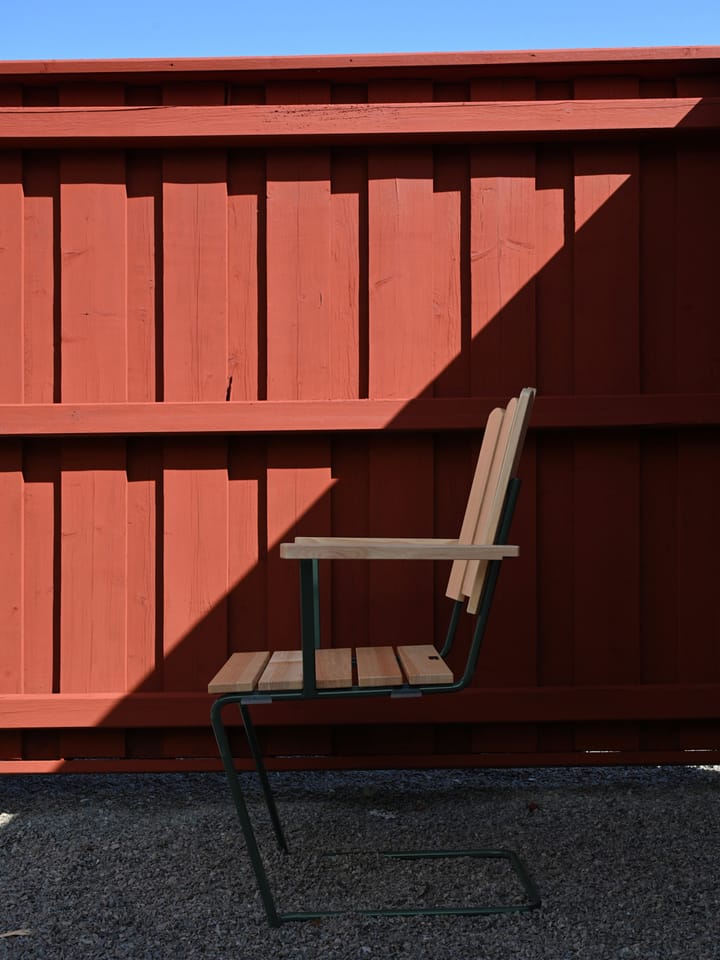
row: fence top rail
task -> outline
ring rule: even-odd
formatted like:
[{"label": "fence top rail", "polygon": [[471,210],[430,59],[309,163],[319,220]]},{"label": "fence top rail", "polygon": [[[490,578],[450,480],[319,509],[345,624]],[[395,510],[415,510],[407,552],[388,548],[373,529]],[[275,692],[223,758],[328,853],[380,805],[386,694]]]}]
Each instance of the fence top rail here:
[{"label": "fence top rail", "polygon": [[525,76],[535,73],[563,75],[565,71],[587,70],[593,73],[621,73],[630,66],[634,75],[657,76],[665,71],[693,73],[720,60],[720,46],[680,46],[649,48],[614,48],[519,51],[477,51],[438,53],[331,55],[260,57],[52,60],[24,60],[0,61],[0,77],[31,78],[35,82],[62,79],[113,75],[139,78],[146,75],[183,77],[212,76],[218,79],[232,75],[241,83],[260,76],[264,79],[301,77],[306,80],[346,79],[426,76],[430,73],[439,80],[449,74],[455,79],[480,73],[491,76],[515,74],[521,67]]}]

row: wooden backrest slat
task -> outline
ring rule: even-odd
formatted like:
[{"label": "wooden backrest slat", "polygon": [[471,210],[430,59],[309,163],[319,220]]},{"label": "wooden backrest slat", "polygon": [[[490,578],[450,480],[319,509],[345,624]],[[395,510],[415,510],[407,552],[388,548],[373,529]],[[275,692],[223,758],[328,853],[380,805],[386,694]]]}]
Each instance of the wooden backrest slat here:
[{"label": "wooden backrest slat", "polygon": [[[528,425],[535,394],[535,389],[525,388],[516,400],[509,402],[500,438],[499,437],[482,507],[475,542],[480,543],[494,543],[510,480],[517,470]],[[467,567],[462,591],[469,597],[467,611],[472,614],[477,613],[488,566],[488,561],[470,561]],[[512,403],[512,417],[506,434],[505,427],[511,413]]]},{"label": "wooden backrest slat", "polygon": [[[490,534],[492,507],[500,484],[503,464],[507,462],[507,452],[517,406],[517,400],[513,397],[508,404],[490,465],[484,494],[475,529],[473,533],[473,543],[488,543]],[[463,596],[470,597],[480,566],[480,561],[468,561],[465,572],[462,588]]]},{"label": "wooden backrest slat", "polygon": [[[504,408],[495,408],[490,414],[487,422],[459,537],[459,543],[466,544],[473,543],[483,502],[492,463],[505,414]],[[447,597],[457,600],[463,599],[462,588],[468,561],[458,560],[452,564],[446,592]]]}]

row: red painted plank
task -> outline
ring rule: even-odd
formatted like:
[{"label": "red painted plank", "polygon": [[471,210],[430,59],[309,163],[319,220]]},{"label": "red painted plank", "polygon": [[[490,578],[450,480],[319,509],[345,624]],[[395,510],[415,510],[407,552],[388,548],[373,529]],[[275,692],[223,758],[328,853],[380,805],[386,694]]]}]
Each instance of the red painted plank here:
[{"label": "red painted plank", "polygon": [[127,576],[126,559],[127,498],[124,443],[117,441],[94,441],[92,446],[78,441],[64,446],[62,454],[61,503],[61,581],[63,588],[61,615],[60,687],[63,692],[118,691],[125,689],[126,603]]},{"label": "red painted plank", "polygon": [[[573,722],[604,722],[622,720],[667,721],[671,719],[717,721],[718,683],[673,683],[661,684],[524,687],[478,688],[454,694],[400,701],[389,697],[372,699],[372,710],[358,707],[359,701],[334,700],[331,714],[326,703],[315,701],[277,702],[256,708],[258,726],[324,725],[332,715],[332,722],[347,724],[461,723],[476,722],[563,724]],[[25,729],[97,727],[138,729],[149,732],[152,727],[206,727],[209,708],[214,699],[205,692],[160,692],[152,693],[65,695],[6,695],[3,700],[3,721],[5,729]],[[230,711],[226,721],[232,725],[241,723],[236,711]]]},{"label": "red painted plank", "polygon": [[433,139],[442,142],[473,142],[507,140],[566,139],[570,134],[585,141],[659,132],[675,136],[716,131],[720,122],[720,97],[695,97],[662,99],[598,99],[550,101],[493,101],[468,104],[415,102],[408,103],[292,104],[279,111],[270,105],[190,106],[150,106],[140,109],[85,106],[81,109],[22,107],[0,107],[0,141],[5,147],[104,146],[121,142],[130,146],[247,144],[257,142],[286,145],[292,142],[319,143],[397,142]]},{"label": "red painted plank", "polygon": [[[309,401],[218,402],[145,404],[24,404],[0,405],[0,436],[73,436],[183,434],[295,433],[342,431],[421,431],[478,429],[494,406],[507,403],[508,394],[493,396],[385,400]],[[532,427],[539,429],[582,429],[608,427],[719,425],[720,421],[720,393],[648,395],[540,396],[533,410]]]},{"label": "red painted plank", "polygon": [[330,237],[331,259],[329,264],[330,304],[330,396],[335,399],[352,399],[364,395],[367,388],[366,354],[367,322],[367,166],[365,157],[354,152],[336,151],[331,158]]},{"label": "red painted plank", "polygon": [[59,305],[56,285],[60,266],[56,261],[56,241],[59,234],[59,171],[57,157],[27,156],[24,162],[23,180],[25,197],[24,204],[23,270],[24,280],[24,401],[32,403],[51,403],[59,395],[60,387],[55,370],[59,365]]},{"label": "red painted plank", "polygon": [[65,155],[61,160],[62,336],[62,400],[70,402],[122,401],[127,399],[126,262],[126,206],[124,161],[120,154],[109,153],[90,157]]},{"label": "red painted plank", "polygon": [[633,683],[640,679],[641,657],[639,641],[639,602],[640,572],[638,443],[634,437],[581,438],[576,439],[574,462],[574,625],[575,637],[574,680],[575,684],[594,683]]},{"label": "red painted plank", "polygon": [[532,148],[522,148],[474,151],[471,160],[471,213],[472,333],[471,360],[472,394],[515,395],[523,385],[535,383],[535,318],[536,230],[535,157]]},{"label": "red painted plank", "polygon": [[[652,431],[643,436],[641,443],[640,482],[640,541],[641,547],[640,584],[640,637],[642,652],[642,676],[644,681],[652,683],[670,683],[677,679],[679,647],[678,624],[678,592],[680,573],[689,560],[679,554],[678,447],[678,437],[674,431]],[[690,648],[694,646],[696,637],[687,637]]]},{"label": "red painted plank", "polygon": [[435,152],[434,159],[432,296],[433,316],[431,349],[436,373],[433,385],[434,397],[469,395],[470,369],[469,343],[470,331],[470,306],[469,207],[470,189],[468,156],[465,151],[444,150]]},{"label": "red painted plank", "polygon": [[3,652],[0,670],[0,693],[16,693],[23,689],[23,556],[24,548],[22,448],[18,441],[4,441],[0,447],[0,528],[3,532],[3,549],[0,553],[0,582],[2,589],[0,596],[0,646]]},{"label": "red painted plank", "polygon": [[154,401],[162,398],[162,380],[157,349],[160,339],[158,327],[160,323],[157,306],[162,282],[159,273],[158,246],[161,242],[161,205],[162,189],[160,161],[155,157],[144,155],[131,155],[127,162],[127,347],[128,351],[127,394],[130,401]]},{"label": "red painted plank", "polygon": [[261,154],[230,154],[228,162],[228,392],[230,401],[247,401],[260,399],[265,396],[266,384],[260,381],[261,365],[261,333],[265,323],[266,304],[265,267],[265,162]]},{"label": "red painted plank", "polygon": [[158,510],[162,485],[162,454],[157,445],[150,440],[128,441],[127,452],[127,625],[126,682],[128,690],[152,690],[158,688],[159,678],[156,673],[158,616],[158,604],[161,599],[157,595],[159,580]]},{"label": "red painted plank", "polygon": [[539,660],[538,681],[541,685],[560,684],[572,685],[574,665],[574,523],[575,508],[573,479],[574,453],[572,437],[551,435],[539,439],[537,471],[538,529],[537,571]]},{"label": "red painted plank", "polygon": [[[536,453],[534,441],[532,437],[527,440],[518,472],[522,485],[510,534],[511,542],[520,544],[520,558],[504,564],[496,593],[476,684],[486,686],[511,684],[534,685],[538,680],[540,654],[538,640],[538,603],[542,603],[542,597],[538,595],[537,539]],[[522,603],[518,603],[518,597],[522,597]]]},{"label": "red painted plank", "polygon": [[575,276],[574,299],[575,333],[575,385],[579,394],[610,394],[636,392],[639,387],[639,184],[638,154],[636,149],[608,147],[604,150],[577,148],[575,152],[575,227],[574,250]]},{"label": "red painted plank", "polygon": [[715,311],[720,293],[720,280],[712,251],[716,229],[715,214],[720,204],[720,187],[715,176],[717,149],[709,143],[682,149],[677,153],[677,224],[676,228],[677,246],[675,311],[677,334],[675,346],[677,389],[684,390],[690,383],[697,392],[715,389],[720,381],[720,337],[716,324],[707,321]]},{"label": "red painted plank", "polygon": [[717,492],[720,481],[720,463],[718,459],[717,431],[692,431],[678,440],[677,519],[677,581],[678,679],[684,681],[701,677],[711,681],[720,675],[720,619],[717,600],[717,567],[713,560],[713,551],[708,552],[708,534],[716,538],[720,525]]},{"label": "red painted plank", "polygon": [[225,401],[227,391],[227,205],[226,160],[223,152],[209,152],[199,155],[169,152],[163,160],[163,238],[164,317],[163,334],[164,368],[164,396],[166,400],[202,401],[207,400]]},{"label": "red painted plank", "polygon": [[[678,217],[684,218],[678,207],[679,200],[676,167],[680,161],[676,150],[648,145],[641,153],[640,180],[640,332],[641,389],[646,392],[671,393],[678,389],[678,355],[684,335],[677,326],[677,257],[690,261],[682,251],[684,239],[678,236]],[[681,156],[687,152],[681,148]]]},{"label": "red painted plank", "polygon": [[[268,649],[292,649],[300,647],[299,610],[299,571],[297,562],[280,559],[278,549],[279,543],[299,535],[328,535],[332,533],[330,489],[332,484],[329,444],[326,440],[304,440],[290,438],[286,440],[272,440],[268,442],[267,476],[267,546],[268,556],[267,633],[266,644]],[[327,583],[323,575],[324,585],[322,620],[323,632],[326,636],[330,628]]]},{"label": "red painted plank", "polygon": [[[431,440],[423,437],[380,437],[371,438],[369,449],[369,535],[383,537],[406,536],[432,536],[434,525],[433,509],[434,504],[433,451]],[[399,638],[411,636],[417,644],[434,643],[434,580],[432,563],[397,561],[370,564],[369,575],[369,639],[375,645],[395,645]]]},{"label": "red painted plank", "polygon": [[165,690],[192,690],[205,686],[224,659],[227,649],[228,527],[227,443],[215,439],[191,444],[167,443],[164,455],[163,603],[164,645],[163,677]]},{"label": "red painted plank", "polygon": [[324,152],[315,154],[272,154],[268,155],[267,242],[267,329],[268,399],[313,399],[328,398],[330,394],[330,268],[331,259],[330,180],[330,155]]},{"label": "red painted plank", "polygon": [[59,675],[59,664],[56,659],[60,641],[59,635],[60,585],[56,578],[60,563],[60,521],[59,510],[60,480],[60,450],[56,444],[37,444],[26,443],[23,460],[24,492],[23,535],[24,539],[23,564],[23,584],[24,594],[23,621],[24,641],[22,679],[23,690],[27,693],[51,693],[56,686]]},{"label": "red painted plank", "polygon": [[0,326],[0,400],[4,402],[20,402],[23,398],[24,362],[23,295],[23,200],[21,156],[19,152],[3,151],[0,155],[0,301],[3,305],[3,322]]},{"label": "red painted plank", "polygon": [[[423,149],[410,152],[395,150],[371,153],[368,160],[369,246],[369,394],[371,398],[416,397],[423,394],[432,395],[432,379],[439,371],[433,348],[434,333],[432,264],[433,260],[433,160],[430,150]],[[439,359],[441,369],[446,356]]]},{"label": "red painted plank", "polygon": [[229,541],[228,653],[243,650],[262,650],[266,645],[267,585],[266,526],[267,522],[266,479],[267,460],[266,445],[262,438],[249,437],[230,442],[228,456],[229,486],[228,517],[230,534]]},{"label": "red painted plank", "polygon": [[572,394],[574,386],[573,351],[573,256],[572,252],[574,189],[572,151],[566,147],[548,147],[538,151],[536,163],[537,208],[536,221],[537,274],[534,282],[536,298],[537,385],[539,394],[561,395]]},{"label": "red painted plank", "polygon": [[633,71],[661,66],[674,72],[692,70],[696,75],[706,61],[711,62],[720,57],[720,47],[708,45],[686,47],[651,47],[436,53],[288,56],[284,57],[158,58],[4,61],[0,63],[1,72],[10,76],[42,75],[46,76],[103,75],[110,74],[132,77],[137,74],[156,74],[193,79],[193,74],[224,77],[229,71],[240,75],[256,73],[266,77],[313,75],[325,78],[326,73],[362,76],[365,71],[385,75],[426,75],[429,69],[439,72],[447,68],[456,73],[469,67],[475,74],[479,68],[504,68],[515,76],[520,66],[524,75],[545,69],[548,65],[567,65],[576,72],[590,67],[595,74],[599,65],[611,72],[627,70],[627,64],[633,64]]}]

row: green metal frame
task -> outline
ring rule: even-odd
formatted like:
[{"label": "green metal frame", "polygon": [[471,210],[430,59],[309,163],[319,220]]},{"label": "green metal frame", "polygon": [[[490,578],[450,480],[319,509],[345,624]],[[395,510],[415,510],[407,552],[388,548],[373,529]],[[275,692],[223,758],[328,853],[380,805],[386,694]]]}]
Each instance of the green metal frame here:
[{"label": "green metal frame", "polygon": [[[300,560],[301,636],[303,663],[303,690],[274,692],[267,695],[233,693],[220,696],[211,708],[211,722],[268,921],[273,927],[288,921],[303,921],[338,915],[343,911],[317,910],[281,913],[277,909],[235,766],[222,713],[226,706],[238,706],[278,846],[286,854],[288,848],[265,768],[249,710],[252,705],[279,700],[350,698],[385,695],[395,697],[456,692],[467,686],[474,675],[501,563],[491,560],[463,673],[458,680],[448,684],[394,687],[374,687],[339,690],[317,690],[314,651],[320,648],[319,573],[317,560]],[[428,916],[505,914],[532,910],[540,905],[539,893],[526,867],[514,852],[502,849],[433,850],[382,852],[381,856],[391,859],[431,859],[466,857],[507,860],[520,882],[526,899],[518,904],[483,906],[384,908],[358,911],[366,915],[389,916]],[[519,489],[519,480],[514,477],[509,486],[496,541],[500,544],[506,543]],[[441,656],[446,657],[455,643],[463,602],[457,601],[453,607]]]}]

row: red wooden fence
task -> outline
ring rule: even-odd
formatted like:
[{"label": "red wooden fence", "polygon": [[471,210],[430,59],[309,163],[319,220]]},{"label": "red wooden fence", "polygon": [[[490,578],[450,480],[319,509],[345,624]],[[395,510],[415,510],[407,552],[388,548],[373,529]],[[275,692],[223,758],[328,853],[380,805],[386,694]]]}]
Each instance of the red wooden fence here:
[{"label": "red wooden fence", "polygon": [[[514,534],[523,554],[503,572],[477,685],[461,695],[427,701],[288,705],[258,712],[265,749],[277,766],[720,761],[720,629],[716,594],[720,472],[720,279],[716,251],[720,109],[719,49],[214,61],[0,64],[0,771],[215,768],[205,685],[230,650],[288,646],[297,635],[297,569],[278,558],[278,543],[298,533],[455,536],[481,424],[492,405],[528,384],[539,389]],[[325,571],[324,627],[338,645],[386,642],[399,626],[395,590],[412,599],[401,629],[426,643],[443,628],[443,568],[347,564]]]}]

